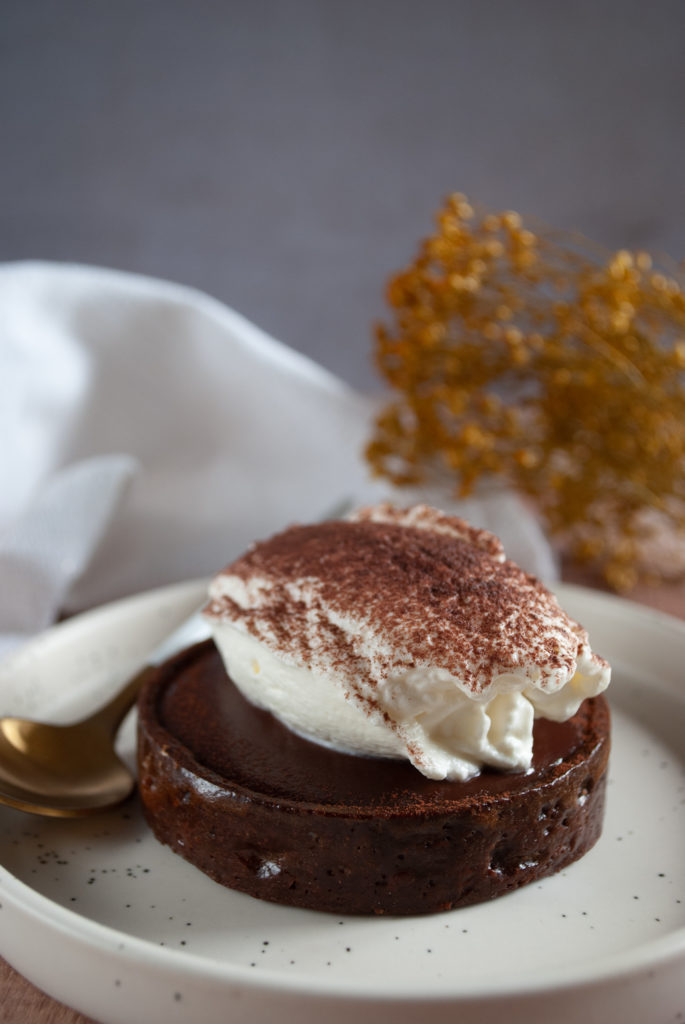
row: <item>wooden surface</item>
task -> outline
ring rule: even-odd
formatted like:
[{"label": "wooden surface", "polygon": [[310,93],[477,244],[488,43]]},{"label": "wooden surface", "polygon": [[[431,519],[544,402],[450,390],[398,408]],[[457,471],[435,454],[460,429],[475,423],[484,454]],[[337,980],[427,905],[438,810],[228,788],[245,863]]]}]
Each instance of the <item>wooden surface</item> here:
[{"label": "wooden surface", "polygon": [[[0,959],[0,1023],[5,1024],[94,1024],[89,1019],[50,998],[36,988]],[[633,593],[631,599],[685,619],[685,585],[654,588],[641,588]],[[587,577],[580,571],[567,568],[563,574],[569,582],[588,583]]]},{"label": "wooden surface", "polygon": [[4,1024],[91,1024],[91,1020],[52,999],[39,990],[16,972],[4,960],[0,959],[0,1021]]}]

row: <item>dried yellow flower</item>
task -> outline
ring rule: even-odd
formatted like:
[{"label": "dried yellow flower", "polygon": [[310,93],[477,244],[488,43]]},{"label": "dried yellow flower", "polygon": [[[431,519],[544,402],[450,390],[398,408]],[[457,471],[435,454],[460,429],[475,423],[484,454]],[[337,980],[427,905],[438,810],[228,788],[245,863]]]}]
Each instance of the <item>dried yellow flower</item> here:
[{"label": "dried yellow flower", "polygon": [[638,579],[684,568],[664,545],[664,538],[685,546],[685,295],[678,274],[653,269],[652,258],[644,252],[603,254],[589,241],[546,229],[533,232],[516,213],[478,212],[462,194],[449,197],[437,218],[437,233],[423,242],[413,263],[389,282],[387,295],[392,322],[376,327],[375,363],[395,394],[378,419],[366,453],[374,470],[398,483],[416,483],[447,474],[463,496],[485,478],[498,477],[535,499],[550,533],[562,539],[574,557],[598,564],[613,587],[624,590]]}]

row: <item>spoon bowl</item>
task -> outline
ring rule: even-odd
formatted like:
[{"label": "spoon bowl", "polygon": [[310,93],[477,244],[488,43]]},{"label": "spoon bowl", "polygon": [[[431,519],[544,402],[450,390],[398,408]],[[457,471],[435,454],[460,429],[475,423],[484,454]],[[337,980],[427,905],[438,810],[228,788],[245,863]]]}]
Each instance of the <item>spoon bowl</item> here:
[{"label": "spoon bowl", "polygon": [[87,718],[72,725],[55,725],[14,717],[0,718],[0,802],[21,810],[54,817],[77,817],[92,814],[120,803],[132,792],[135,784],[134,776],[113,750],[115,737],[123,719],[133,704],[150,670],[149,665],[131,679],[106,705]]}]

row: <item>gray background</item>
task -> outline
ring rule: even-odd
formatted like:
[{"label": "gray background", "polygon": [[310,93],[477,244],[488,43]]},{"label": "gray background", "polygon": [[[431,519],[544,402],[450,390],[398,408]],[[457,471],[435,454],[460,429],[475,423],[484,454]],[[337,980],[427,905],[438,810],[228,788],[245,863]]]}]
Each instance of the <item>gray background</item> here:
[{"label": "gray background", "polygon": [[582,2],[571,0],[368,2],[321,0],[210,2],[206,0],[1,0],[0,79],[0,259],[42,258],[95,263],[158,276],[199,287],[228,303],[285,342],[302,350],[361,388],[378,387],[370,359],[372,320],[382,315],[386,277],[409,260],[446,192],[459,190],[495,209],[513,208],[565,228],[579,229],[611,247],[645,247],[683,258],[685,248],[685,0]]}]

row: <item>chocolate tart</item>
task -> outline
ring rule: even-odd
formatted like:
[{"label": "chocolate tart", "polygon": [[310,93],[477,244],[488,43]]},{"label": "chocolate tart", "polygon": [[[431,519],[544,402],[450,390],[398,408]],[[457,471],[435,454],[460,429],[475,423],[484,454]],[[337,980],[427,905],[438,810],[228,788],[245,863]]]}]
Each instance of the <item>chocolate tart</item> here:
[{"label": "chocolate tart", "polygon": [[562,724],[537,719],[534,734],[534,765],[528,773],[485,771],[467,783],[431,781],[406,762],[344,755],[298,737],[269,714],[249,704],[229,680],[212,640],[183,651],[154,672],[139,698],[139,787],[146,819],[158,839],[221,884],[265,900],[340,914],[417,914],[447,910],[493,898],[560,870],[586,853],[598,839],[602,825],[609,744],[609,709],[603,696],[586,700],[574,718]]}]

